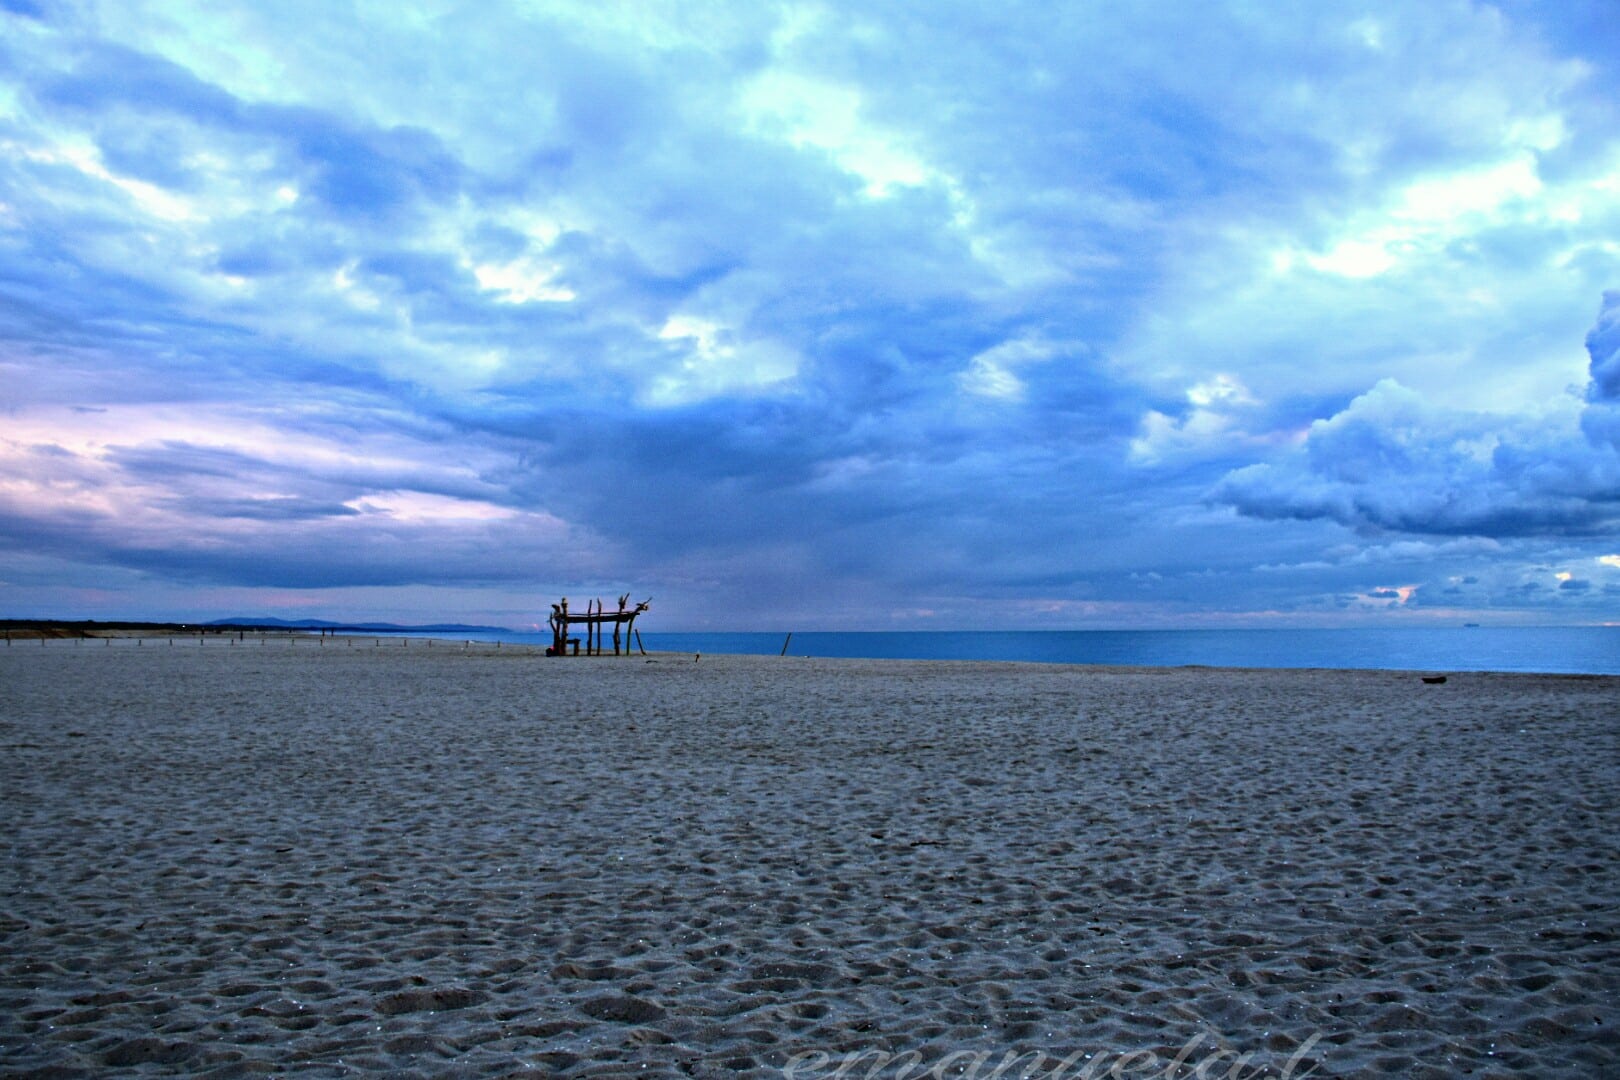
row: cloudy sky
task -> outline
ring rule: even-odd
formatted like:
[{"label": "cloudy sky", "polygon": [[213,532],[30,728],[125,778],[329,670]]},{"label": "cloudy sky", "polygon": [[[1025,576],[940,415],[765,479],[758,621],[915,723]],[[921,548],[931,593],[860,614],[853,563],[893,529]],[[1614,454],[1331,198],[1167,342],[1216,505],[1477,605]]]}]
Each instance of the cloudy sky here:
[{"label": "cloudy sky", "polygon": [[1611,0],[1268,3],[688,3],[0,1],[0,615],[115,618],[250,615],[531,624],[557,595],[653,596],[652,629],[1113,627],[1620,622],[1620,13]]}]

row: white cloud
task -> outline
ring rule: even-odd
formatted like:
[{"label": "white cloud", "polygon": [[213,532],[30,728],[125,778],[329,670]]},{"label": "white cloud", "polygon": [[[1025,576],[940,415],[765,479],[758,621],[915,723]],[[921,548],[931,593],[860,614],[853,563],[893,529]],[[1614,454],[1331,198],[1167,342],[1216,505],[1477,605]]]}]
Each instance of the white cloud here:
[{"label": "white cloud", "polygon": [[545,264],[533,258],[521,258],[501,264],[467,264],[477,279],[480,288],[495,293],[500,303],[519,304],[536,302],[565,303],[576,299],[577,295],[572,289],[555,283],[560,268],[554,264]]},{"label": "white cloud", "polygon": [[1545,191],[1532,154],[1522,152],[1502,162],[1423,178],[1394,193],[1385,206],[1364,214],[1318,252],[1287,247],[1272,253],[1269,261],[1283,274],[1302,264],[1321,272],[1351,278],[1371,278],[1394,271],[1417,260],[1431,259],[1457,240],[1516,219],[1537,218],[1549,215],[1568,220],[1581,214],[1572,192],[1550,210],[1534,200]]},{"label": "white cloud", "polygon": [[659,330],[656,337],[674,347],[677,363],[665,366],[650,381],[644,399],[647,404],[660,407],[684,404],[719,394],[756,392],[779,386],[795,375],[800,361],[791,349],[771,340],[745,338],[718,321],[682,314],[671,315]]},{"label": "white cloud", "polygon": [[1222,372],[1187,388],[1184,395],[1189,407],[1177,418],[1155,409],[1143,414],[1138,434],[1129,443],[1130,460],[1147,465],[1185,458],[1226,456],[1238,451],[1252,450],[1294,438],[1290,432],[1251,431],[1246,428],[1260,415],[1257,408],[1260,404],[1236,376]]},{"label": "white cloud", "polygon": [[964,370],[957,375],[958,384],[965,393],[984,398],[1012,402],[1023,400],[1027,388],[1017,372],[1028,365],[1048,362],[1067,348],[1038,336],[1020,336],[1000,343],[973,356]]},{"label": "white cloud", "polygon": [[839,167],[863,180],[863,193],[874,198],[885,198],[895,187],[920,186],[937,178],[935,171],[905,145],[898,132],[887,131],[863,118],[860,91],[785,71],[768,71],[756,77],[741,93],[741,104],[751,128],[760,134],[784,139],[794,147],[810,147],[826,152]]}]

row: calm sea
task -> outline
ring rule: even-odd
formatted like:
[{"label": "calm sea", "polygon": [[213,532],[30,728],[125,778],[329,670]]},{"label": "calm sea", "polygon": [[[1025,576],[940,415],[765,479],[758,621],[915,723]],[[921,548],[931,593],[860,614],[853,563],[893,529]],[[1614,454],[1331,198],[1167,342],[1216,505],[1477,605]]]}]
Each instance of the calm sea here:
[{"label": "calm sea", "polygon": [[[932,632],[795,632],[787,649],[791,656],[903,659],[953,659],[1152,666],[1208,665],[1241,667],[1324,668],[1620,674],[1620,627],[1545,627],[1523,628],[1458,627],[1444,628],[1080,631]],[[779,655],[788,636],[784,633],[641,632],[646,649],[655,651]],[[549,635],[499,634],[501,641],[549,644]]]}]

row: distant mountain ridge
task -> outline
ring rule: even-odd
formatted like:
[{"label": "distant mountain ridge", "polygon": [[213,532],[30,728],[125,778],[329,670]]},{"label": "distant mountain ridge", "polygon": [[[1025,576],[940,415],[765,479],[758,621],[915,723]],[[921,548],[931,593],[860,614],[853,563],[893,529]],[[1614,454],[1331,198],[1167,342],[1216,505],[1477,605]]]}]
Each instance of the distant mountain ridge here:
[{"label": "distant mountain ridge", "polygon": [[232,617],[199,624],[204,626],[259,627],[277,627],[289,629],[312,629],[404,633],[441,633],[456,632],[499,633],[510,632],[508,628],[465,624],[404,625],[382,622],[342,622],[314,619],[290,620],[268,617]]}]

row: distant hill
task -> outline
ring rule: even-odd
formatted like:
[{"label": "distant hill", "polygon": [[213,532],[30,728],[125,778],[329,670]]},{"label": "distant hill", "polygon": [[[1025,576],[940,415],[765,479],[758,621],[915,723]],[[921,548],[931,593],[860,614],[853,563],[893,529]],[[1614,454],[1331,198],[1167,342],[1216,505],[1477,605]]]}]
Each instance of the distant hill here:
[{"label": "distant hill", "polygon": [[9,637],[19,633],[25,636],[68,637],[96,636],[112,632],[184,633],[242,631],[308,631],[317,630],[354,633],[509,634],[513,632],[509,628],[463,624],[404,625],[379,622],[360,622],[348,623],[324,620],[289,620],[273,618],[237,617],[206,622],[193,623],[122,621],[32,619],[0,619],[0,627]]},{"label": "distant hill", "polygon": [[465,624],[404,625],[381,622],[338,622],[314,619],[293,620],[265,617],[233,617],[200,624],[212,627],[272,627],[288,629],[313,629],[383,633],[509,633],[508,628]]}]

